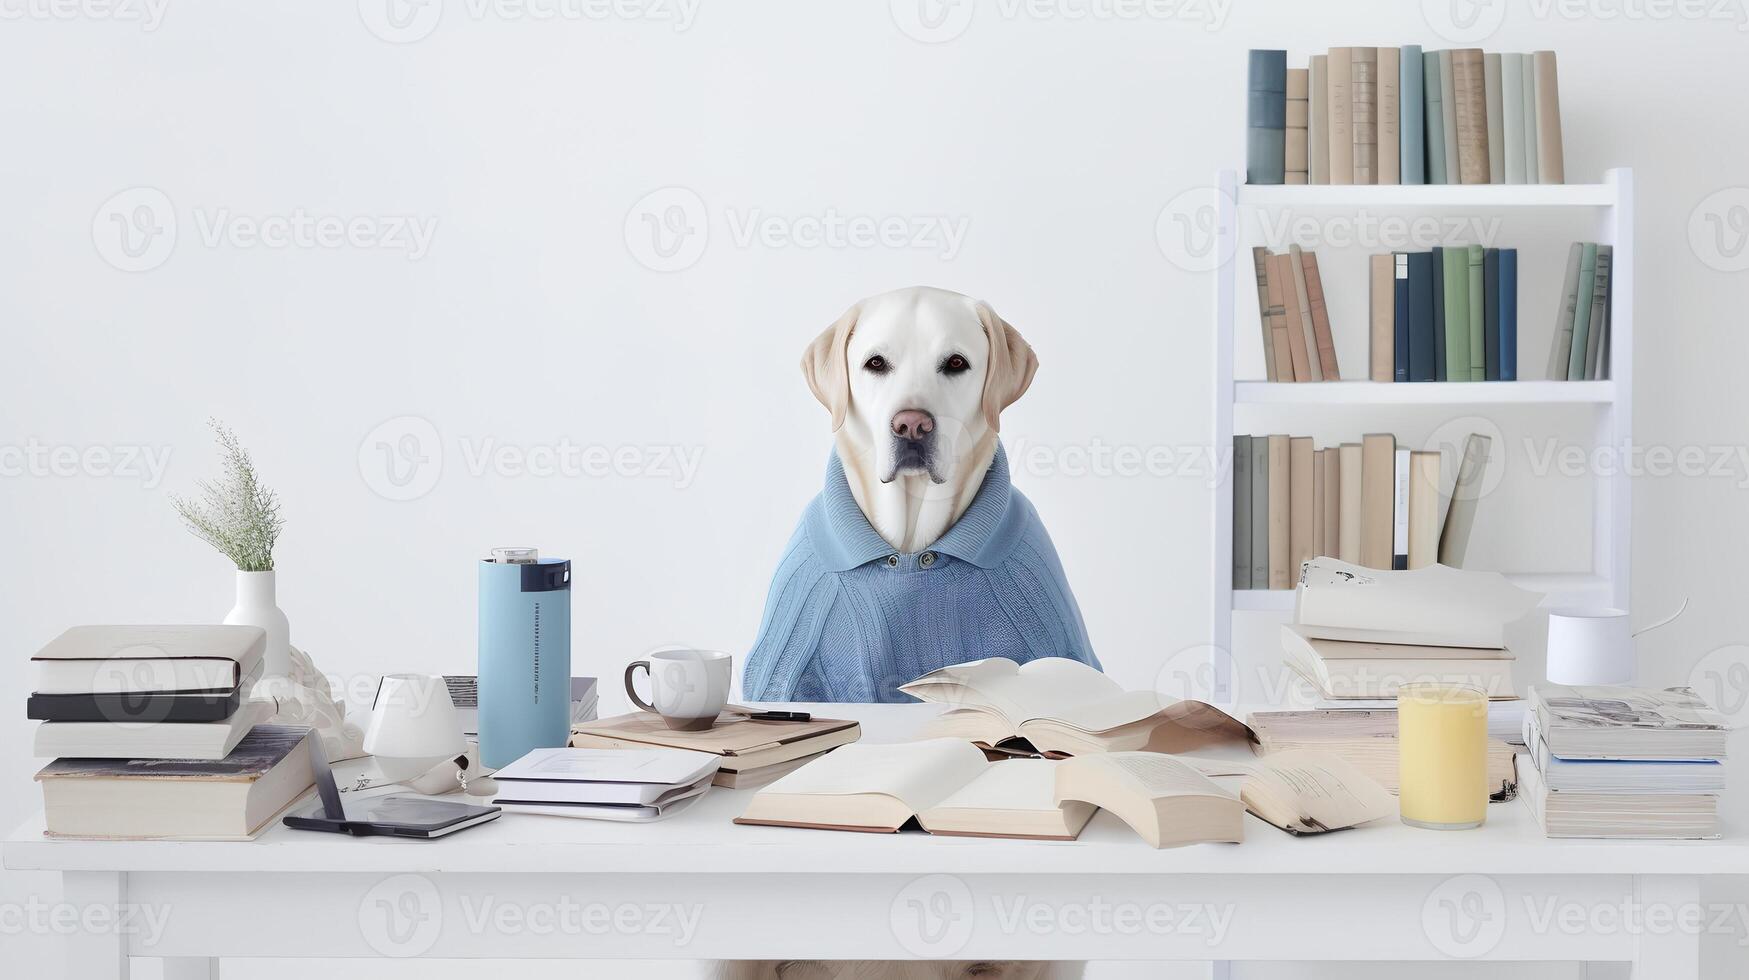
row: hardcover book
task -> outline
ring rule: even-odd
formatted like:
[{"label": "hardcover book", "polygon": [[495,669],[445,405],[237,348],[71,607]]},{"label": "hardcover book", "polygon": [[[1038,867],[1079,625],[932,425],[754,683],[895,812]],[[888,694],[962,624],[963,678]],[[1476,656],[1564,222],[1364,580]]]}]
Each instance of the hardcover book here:
[{"label": "hardcover book", "polygon": [[1247,181],[1253,184],[1280,184],[1284,182],[1286,108],[1286,52],[1282,50],[1251,50],[1248,64]]},{"label": "hardcover book", "polygon": [[1400,182],[1408,186],[1429,183],[1426,175],[1425,98],[1423,54],[1420,45],[1405,45],[1400,48],[1399,69],[1399,146]]},{"label": "hardcover book", "polygon": [[1440,70],[1439,51],[1430,51],[1423,54],[1423,71],[1426,183],[1431,184],[1447,184],[1446,158],[1444,141],[1442,76]]}]

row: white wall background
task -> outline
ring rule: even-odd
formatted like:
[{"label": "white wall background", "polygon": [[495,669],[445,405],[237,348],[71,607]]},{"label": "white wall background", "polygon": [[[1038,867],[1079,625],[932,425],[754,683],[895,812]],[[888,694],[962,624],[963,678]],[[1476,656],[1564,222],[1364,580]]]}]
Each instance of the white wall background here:
[{"label": "white wall background", "polygon": [[[1210,426],[1211,279],[1170,264],[1154,237],[1163,204],[1243,159],[1244,49],[1288,46],[1294,64],[1334,43],[1447,45],[1415,3],[1230,0],[1173,5],[997,0],[946,8],[951,40],[923,44],[899,28],[939,0],[731,3],[629,0],[619,9],[545,3],[248,2],[0,3],[0,209],[11,232],[0,237],[0,505],[0,684],[18,700],[0,723],[0,822],[12,827],[37,807],[23,701],[32,650],[72,623],[216,620],[231,603],[227,566],[179,527],[165,496],[215,471],[205,418],[233,424],[284,499],[290,523],[277,555],[295,642],[348,679],[394,670],[469,672],[473,661],[473,561],[493,544],[531,544],[577,560],[574,650],[580,671],[609,677],[650,645],[679,640],[743,651],[753,638],[770,568],[821,473],[829,435],[795,368],[802,345],[859,296],[929,282],[988,298],[1038,348],[1038,382],[1004,420],[1007,439],[1058,451],[1205,446]],[[1620,3],[1496,4],[1489,50],[1559,50],[1569,180],[1590,182],[1611,165],[1636,168],[1639,206],[1638,435],[1641,445],[1735,447],[1745,443],[1744,235],[1749,233],[1749,131],[1736,107],[1749,75],[1741,5],[1625,11]],[[1121,681],[1146,685],[1173,654],[1207,642],[1208,487],[1202,475],[1093,476],[1023,470],[1017,477],[1053,531],[1100,657]],[[1642,648],[1644,681],[1676,684],[1749,658],[1743,602],[1749,468],[1736,458],[1725,475],[1641,478],[1635,487],[1635,606],[1646,617],[1691,596],[1690,614]],[[805,240],[810,220],[835,215],[964,230],[963,241],[874,246]],[[533,475],[476,458],[500,447],[531,453],[565,445],[632,452],[616,475]],[[1514,557],[1572,547],[1557,494],[1525,487],[1551,520],[1481,530]],[[348,222],[353,242],[259,244],[250,229],[300,217]],[[406,437],[430,459],[406,502],[376,444]],[[53,968],[57,939],[7,932],[0,943],[19,976]],[[677,271],[661,272],[644,214],[688,222]],[[173,230],[133,257],[116,229],[139,208]],[[65,472],[54,451],[169,454],[161,475],[91,453]],[[433,234],[420,252],[364,240],[409,218]],[[0,903],[56,895],[50,876],[0,877]],[[1741,976],[1744,949],[1728,937],[1708,941],[1712,976]],[[699,459],[695,474],[637,471],[662,446]],[[1362,285],[1334,284],[1332,302],[1363,309]],[[378,975],[378,964],[337,964],[331,976]],[[267,964],[227,975],[292,975]],[[769,218],[776,237],[742,234]]]}]

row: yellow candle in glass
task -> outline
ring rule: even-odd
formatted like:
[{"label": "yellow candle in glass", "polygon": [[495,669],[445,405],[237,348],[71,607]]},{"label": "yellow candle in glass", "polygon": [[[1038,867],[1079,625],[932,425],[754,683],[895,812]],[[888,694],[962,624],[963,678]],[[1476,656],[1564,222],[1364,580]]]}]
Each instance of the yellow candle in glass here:
[{"label": "yellow candle in glass", "polygon": [[1429,683],[1404,685],[1398,692],[1400,814],[1404,823],[1421,828],[1450,830],[1476,828],[1484,823],[1489,794],[1487,775],[1487,697],[1481,690],[1460,685]]}]

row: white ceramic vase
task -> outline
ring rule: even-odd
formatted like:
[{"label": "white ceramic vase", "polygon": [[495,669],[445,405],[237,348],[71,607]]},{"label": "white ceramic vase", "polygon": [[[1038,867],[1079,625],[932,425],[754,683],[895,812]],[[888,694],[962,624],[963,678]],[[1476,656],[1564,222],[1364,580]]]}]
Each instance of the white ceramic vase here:
[{"label": "white ceramic vase", "polygon": [[262,679],[286,676],[291,670],[288,618],[276,604],[276,571],[240,571],[236,572],[236,603],[223,620],[224,624],[257,626],[266,630],[266,648]]}]

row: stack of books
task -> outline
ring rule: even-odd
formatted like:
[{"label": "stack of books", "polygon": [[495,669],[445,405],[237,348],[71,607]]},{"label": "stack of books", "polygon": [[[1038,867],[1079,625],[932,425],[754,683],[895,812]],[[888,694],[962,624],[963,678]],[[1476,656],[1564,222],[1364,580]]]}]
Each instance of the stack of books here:
[{"label": "stack of books", "polygon": [[710,789],[719,758],[711,754],[674,749],[602,749],[538,748],[492,774],[500,790],[494,804],[508,811],[640,823],[669,817],[688,809]]},{"label": "stack of books", "polygon": [[1526,767],[1525,788],[1530,805],[1548,837],[1683,839],[1718,838],[1717,801],[1723,790],[1728,729],[1722,717],[1689,688],[1658,690],[1617,687],[1571,687],[1545,684],[1532,687],[1525,736],[1535,768]]},{"label": "stack of books", "polygon": [[722,715],[711,729],[699,732],[672,731],[656,714],[636,712],[611,718],[574,724],[570,741],[572,747],[598,749],[634,749],[667,748],[711,755],[719,761],[714,785],[732,788],[759,787],[806,764],[840,745],[856,741],[860,736],[860,724],[851,720],[813,719],[805,722],[760,720],[729,714]]},{"label": "stack of books", "polygon": [[1555,52],[1489,53],[1475,47],[1424,52],[1419,44],[1399,47],[1338,47],[1310,57],[1307,68],[1288,69],[1286,50],[1251,50],[1247,84],[1247,180],[1255,184],[1559,184],[1566,180]]},{"label": "stack of books", "polygon": [[1316,253],[1293,244],[1286,253],[1276,254],[1261,246],[1252,248],[1257,292],[1262,323],[1267,381],[1337,381],[1341,379]]},{"label": "stack of books", "polygon": [[1461,244],[1421,252],[1400,252],[1371,255],[1370,350],[1370,379],[1378,382],[1517,381],[1517,350],[1518,250]]},{"label": "stack of books", "polygon": [[1410,450],[1389,433],[1364,435],[1361,441],[1318,450],[1310,437],[1243,435],[1234,436],[1232,586],[1235,590],[1295,588],[1300,567],[1311,558],[1327,555],[1360,567],[1379,569],[1418,569],[1438,563],[1460,567],[1464,561],[1491,447],[1489,437],[1474,433],[1467,438],[1448,507],[1441,493],[1441,457],[1438,452]]},{"label": "stack of books", "polygon": [[36,775],[44,796],[46,830],[49,836],[130,839],[248,839],[309,791],[315,781],[309,728],[261,724],[275,713],[273,700],[249,700],[248,691],[262,673],[265,631],[248,626],[85,626],[68,630],[35,655],[37,688],[28,700],[28,717],[40,721],[34,740],[35,755],[55,759]]}]

